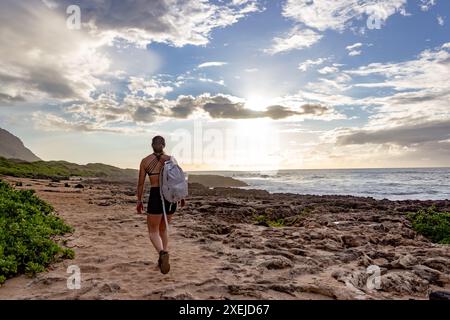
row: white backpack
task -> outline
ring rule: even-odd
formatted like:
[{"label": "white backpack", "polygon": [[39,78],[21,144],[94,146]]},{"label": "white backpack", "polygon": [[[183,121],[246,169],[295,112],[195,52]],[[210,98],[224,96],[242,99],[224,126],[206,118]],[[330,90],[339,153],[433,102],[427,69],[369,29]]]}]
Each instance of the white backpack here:
[{"label": "white backpack", "polygon": [[161,198],[166,226],[168,227],[167,216],[164,200],[165,199],[171,203],[169,208],[169,212],[170,211],[172,204],[184,199],[188,196],[188,184],[186,175],[178,164],[174,157],[170,157],[170,159],[165,161],[162,169],[161,170],[159,179],[160,187]]}]

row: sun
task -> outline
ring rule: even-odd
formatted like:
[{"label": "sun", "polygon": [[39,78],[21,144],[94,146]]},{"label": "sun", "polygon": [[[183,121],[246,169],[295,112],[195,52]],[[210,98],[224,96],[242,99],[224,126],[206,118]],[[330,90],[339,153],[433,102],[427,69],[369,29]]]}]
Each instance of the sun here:
[{"label": "sun", "polygon": [[263,94],[253,93],[248,95],[245,99],[245,107],[252,110],[257,111],[262,111],[266,110],[267,106],[269,106],[272,99]]}]

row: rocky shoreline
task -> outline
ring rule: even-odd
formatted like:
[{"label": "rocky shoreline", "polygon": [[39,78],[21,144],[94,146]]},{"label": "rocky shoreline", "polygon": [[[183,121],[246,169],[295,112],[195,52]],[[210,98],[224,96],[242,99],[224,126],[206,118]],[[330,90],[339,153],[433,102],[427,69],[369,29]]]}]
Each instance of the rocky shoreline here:
[{"label": "rocky shoreline", "polygon": [[[76,262],[93,274],[90,290],[75,297],[83,299],[96,298],[125,299],[129,298],[162,299],[427,299],[432,291],[450,291],[450,246],[433,243],[413,230],[405,214],[435,205],[441,211],[450,211],[450,201],[394,201],[348,196],[327,196],[280,194],[271,194],[262,190],[247,190],[236,188],[208,188],[196,183],[189,184],[190,194],[186,207],[178,211],[174,219],[172,254],[174,258],[173,270],[166,279],[153,270],[151,275],[146,273],[133,273],[138,279],[127,277],[118,273],[114,276],[102,272],[105,264],[116,249],[118,234],[113,232],[120,223],[119,235],[125,248],[145,246],[145,251],[136,250],[136,256],[123,256],[118,251],[116,263],[129,271],[143,266],[135,261],[148,261],[153,264],[154,257],[149,258],[149,246],[144,222],[141,217],[134,214],[135,196],[135,182],[106,182],[99,180],[83,180],[83,189],[64,188],[64,181],[52,184],[37,180],[21,179],[25,186],[36,189],[39,195],[53,203],[61,215],[78,230],[68,244],[82,246],[77,252]],[[103,256],[95,251],[96,243],[103,242],[110,243],[105,263],[100,260],[93,269],[89,255]],[[46,295],[30,294],[42,290],[42,283],[36,287],[32,286],[16,291],[11,298],[41,298]],[[75,298],[60,288],[60,294],[53,293],[53,297]],[[14,285],[6,283],[5,288],[0,288],[0,297],[5,297],[6,289]],[[102,286],[111,285],[111,280],[117,289],[102,291]],[[102,233],[90,235],[93,227]],[[42,274],[37,277],[44,278],[49,274]],[[91,248],[87,253],[83,246]],[[134,226],[127,229],[128,222]],[[91,218],[96,220],[86,225]],[[134,240],[138,235],[139,244]]]},{"label": "rocky shoreline", "polygon": [[[261,190],[246,190],[226,188],[207,189],[199,185],[191,186],[190,210],[185,211],[198,223],[185,235],[202,241],[206,238],[219,247],[226,248],[229,256],[255,270],[278,270],[273,281],[293,295],[299,289],[294,284],[308,278],[314,278],[317,289],[330,298],[346,299],[365,298],[425,298],[432,290],[450,289],[450,246],[434,244],[414,231],[405,214],[433,206],[442,211],[450,212],[450,201],[394,201],[348,196],[324,196],[269,193]],[[366,271],[369,266],[379,267],[381,290],[370,290],[367,286],[367,281],[371,274]],[[267,221],[277,221],[283,218],[283,227],[269,227]],[[242,268],[237,264],[234,269],[238,274]],[[255,279],[266,277],[255,274]]]}]

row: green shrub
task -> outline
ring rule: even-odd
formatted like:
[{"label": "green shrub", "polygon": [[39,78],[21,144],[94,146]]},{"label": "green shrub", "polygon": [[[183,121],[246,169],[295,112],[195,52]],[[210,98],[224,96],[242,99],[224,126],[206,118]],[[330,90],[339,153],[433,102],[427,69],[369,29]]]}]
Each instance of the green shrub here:
[{"label": "green shrub", "polygon": [[415,213],[408,213],[408,219],[410,220],[415,231],[423,235],[428,238],[432,241],[436,243],[445,244],[450,244],[450,213],[446,212],[440,212],[436,211],[436,207],[434,206],[425,210],[420,210]]},{"label": "green shrub", "polygon": [[285,226],[285,222],[284,219],[281,218],[276,220],[272,220],[268,218],[265,214],[261,214],[255,217],[255,221],[260,224],[263,224],[267,226],[277,227],[281,227]]},{"label": "green shrub", "polygon": [[55,236],[61,235],[74,231],[71,227],[65,224],[63,220],[53,214],[53,207],[35,196],[33,190],[15,190],[6,183],[0,180],[0,283],[13,276],[19,274],[33,275],[36,273],[44,271],[49,264],[61,259],[74,257],[74,253],[71,249],[63,248],[54,241]]},{"label": "green shrub", "polygon": [[257,220],[255,221],[259,223],[262,222],[266,222],[266,218],[267,219],[265,215],[258,215],[259,216],[256,216],[255,220]]},{"label": "green shrub", "polygon": [[269,226],[276,227],[282,227],[286,224],[284,224],[284,219],[281,218],[276,220],[270,220],[267,222]]}]

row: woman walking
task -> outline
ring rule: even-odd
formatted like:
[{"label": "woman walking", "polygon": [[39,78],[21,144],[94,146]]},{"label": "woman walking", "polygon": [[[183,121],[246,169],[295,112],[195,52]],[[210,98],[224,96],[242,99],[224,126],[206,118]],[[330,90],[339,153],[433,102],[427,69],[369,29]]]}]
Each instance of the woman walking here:
[{"label": "woman walking", "polygon": [[[153,153],[142,159],[140,166],[137,193],[138,202],[137,207],[137,212],[141,215],[144,208],[142,200],[144,189],[146,175],[149,176],[151,186],[149,200],[146,212],[147,214],[147,222],[150,239],[152,243],[159,255],[158,264],[160,271],[164,274],[168,273],[170,269],[168,246],[169,242],[167,228],[163,214],[163,207],[161,198],[159,177],[165,161],[170,159],[170,156],[164,153],[165,139],[161,136],[155,136],[152,140],[152,145]],[[167,214],[167,221],[170,225],[173,216],[179,203],[171,203],[164,198],[165,210]],[[184,199],[180,201],[181,208],[186,204]]]}]

